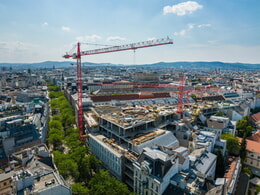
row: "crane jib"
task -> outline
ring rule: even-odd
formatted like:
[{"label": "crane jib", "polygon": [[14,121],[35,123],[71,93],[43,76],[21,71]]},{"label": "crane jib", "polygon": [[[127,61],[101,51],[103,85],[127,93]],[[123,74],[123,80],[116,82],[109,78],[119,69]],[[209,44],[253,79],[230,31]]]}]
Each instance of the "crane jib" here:
[{"label": "crane jib", "polygon": [[[84,51],[80,52],[80,55],[93,55],[105,53],[116,52],[128,50],[134,50],[142,48],[158,46],[170,44],[173,44],[173,41],[169,38],[165,38],[167,39],[158,39],[147,41],[140,42],[136,43],[129,44],[118,46],[112,46],[110,47],[97,49]],[[76,53],[70,54],[68,54],[68,53],[63,56],[64,58],[68,58],[72,57],[74,59],[78,58]]]}]

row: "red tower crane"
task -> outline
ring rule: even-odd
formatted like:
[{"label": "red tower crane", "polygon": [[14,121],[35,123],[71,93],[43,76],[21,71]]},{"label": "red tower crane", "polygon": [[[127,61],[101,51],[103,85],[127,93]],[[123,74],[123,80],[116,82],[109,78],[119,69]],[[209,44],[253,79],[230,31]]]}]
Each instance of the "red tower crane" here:
[{"label": "red tower crane", "polygon": [[184,84],[185,78],[182,74],[180,77],[180,84],[178,88],[179,88],[178,100],[177,113],[179,113],[182,118],[183,107],[182,109],[183,105],[183,101],[184,89]]},{"label": "red tower crane", "polygon": [[98,54],[115,52],[129,50],[134,50],[142,48],[158,46],[170,44],[173,44],[173,41],[169,38],[168,37],[165,39],[158,39],[129,44],[118,46],[114,46],[103,48],[85,51],[81,51],[80,48],[80,43],[77,43],[77,51],[74,53],[66,53],[63,57],[67,59],[68,58],[72,58],[77,60],[77,81],[78,101],[78,121],[79,135],[80,141],[84,139],[85,130],[84,132],[83,112],[82,103],[82,81],[81,60],[81,56],[86,55],[93,55]]}]

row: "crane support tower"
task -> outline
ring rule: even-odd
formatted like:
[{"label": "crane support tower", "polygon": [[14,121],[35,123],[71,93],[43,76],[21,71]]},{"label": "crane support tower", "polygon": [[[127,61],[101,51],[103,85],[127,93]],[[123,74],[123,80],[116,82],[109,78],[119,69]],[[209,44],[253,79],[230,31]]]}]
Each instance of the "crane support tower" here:
[{"label": "crane support tower", "polygon": [[137,49],[151,47],[165,45],[169,44],[173,44],[173,40],[168,37],[165,39],[155,39],[153,40],[140,42],[129,44],[117,46],[113,46],[109,47],[90,50],[85,51],[81,51],[79,41],[77,44],[77,51],[74,53],[66,53],[66,54],[62,56],[67,59],[72,58],[77,60],[77,82],[78,102],[78,116],[77,121],[78,119],[79,136],[79,140],[83,140],[85,136],[84,123],[83,118],[82,97],[82,81],[81,60],[81,56],[88,55],[93,55],[107,53],[123,51],[129,50],[133,50],[135,51]]},{"label": "crane support tower", "polygon": [[186,76],[182,75],[180,77],[180,84],[178,88],[179,88],[178,101],[177,113],[180,114],[180,115],[182,119],[183,109],[183,101],[184,87],[185,77]]}]

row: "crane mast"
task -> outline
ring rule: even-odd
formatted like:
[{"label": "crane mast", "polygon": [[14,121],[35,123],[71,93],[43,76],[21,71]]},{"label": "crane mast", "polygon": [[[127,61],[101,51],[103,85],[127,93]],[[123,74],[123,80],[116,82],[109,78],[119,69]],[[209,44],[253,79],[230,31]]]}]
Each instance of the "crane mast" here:
[{"label": "crane mast", "polygon": [[151,47],[165,45],[169,44],[173,44],[173,40],[167,37],[166,39],[158,39],[147,41],[140,42],[129,44],[117,46],[113,46],[104,48],[97,49],[84,51],[81,51],[79,41],[77,44],[77,50],[76,52],[71,54],[67,53],[62,56],[67,59],[72,58],[77,60],[77,81],[78,101],[78,110],[77,117],[79,132],[79,139],[82,140],[84,139],[84,134],[85,134],[83,117],[82,96],[82,79],[81,60],[81,56],[88,55],[93,55],[107,53],[123,51],[129,50],[133,50],[135,51],[137,49]]},{"label": "crane mast", "polygon": [[82,94],[82,78],[81,61],[81,56],[80,47],[80,43],[78,43],[77,46],[77,78],[77,82],[78,100],[78,116],[77,116],[79,132],[79,136],[80,140],[83,140],[83,135],[85,134],[84,129],[83,117]]},{"label": "crane mast", "polygon": [[179,113],[181,118],[182,118],[183,110],[183,101],[184,89],[184,85],[185,79],[184,75],[181,75],[180,78],[180,84],[178,88],[179,88],[178,99],[177,113]]}]

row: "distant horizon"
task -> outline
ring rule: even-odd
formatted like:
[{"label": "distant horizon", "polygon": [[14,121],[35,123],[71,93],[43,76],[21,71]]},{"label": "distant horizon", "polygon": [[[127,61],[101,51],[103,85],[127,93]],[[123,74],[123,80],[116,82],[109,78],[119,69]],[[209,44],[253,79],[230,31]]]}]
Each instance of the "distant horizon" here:
[{"label": "distant horizon", "polygon": [[[156,69],[161,68],[179,69],[186,70],[184,69],[197,70],[212,70],[216,69],[227,70],[239,70],[250,71],[248,70],[259,71],[260,69],[260,64],[240,63],[228,63],[217,61],[211,61],[213,62],[205,61],[196,61],[192,62],[184,61],[180,61],[178,62],[160,62],[148,64],[133,64],[129,65],[123,64],[103,63],[83,62],[81,67],[87,67],[91,68],[100,67],[122,67],[129,68],[133,67],[138,68],[138,67],[143,68],[152,68]],[[11,70],[11,69],[15,70],[36,69],[51,69],[54,67],[55,69],[70,68],[74,68],[70,64],[72,63],[77,64],[73,61],[44,61],[46,62],[34,63],[0,63],[0,71],[5,69],[6,70]]]},{"label": "distant horizon", "polygon": [[[152,63],[136,64],[127,64],[119,63],[117,64],[109,62],[93,62],[88,61],[84,62],[81,62],[82,65],[84,65],[84,63],[102,64],[106,64],[123,65],[147,65],[151,64],[166,63],[186,63],[184,62],[193,63],[200,63],[198,62],[207,63],[216,63],[233,64],[245,64],[260,65],[260,61],[259,63],[253,63],[237,62],[233,62],[215,61],[171,61],[169,62],[165,61],[161,61]],[[32,64],[49,63],[76,63],[76,59],[75,61],[58,61],[46,60],[48,61],[32,62],[0,62],[0,66],[2,64]]]}]

